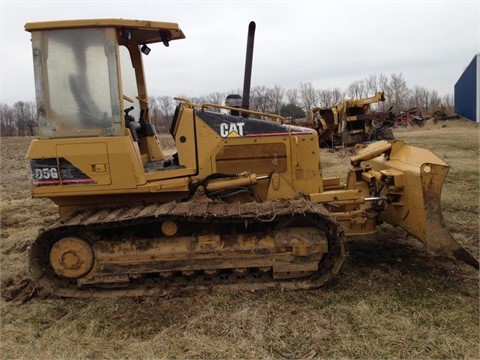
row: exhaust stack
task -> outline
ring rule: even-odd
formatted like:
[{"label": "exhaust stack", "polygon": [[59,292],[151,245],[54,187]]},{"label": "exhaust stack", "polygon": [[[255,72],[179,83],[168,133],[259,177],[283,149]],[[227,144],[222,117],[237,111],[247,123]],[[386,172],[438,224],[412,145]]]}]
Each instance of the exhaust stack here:
[{"label": "exhaust stack", "polygon": [[[244,80],[243,91],[242,104],[242,108],[249,109],[250,94],[251,80],[252,67],[253,57],[254,41],[256,25],[254,21],[251,21],[249,25],[247,41],[246,58],[245,65]],[[248,113],[243,113],[242,116],[244,117],[248,117]]]}]

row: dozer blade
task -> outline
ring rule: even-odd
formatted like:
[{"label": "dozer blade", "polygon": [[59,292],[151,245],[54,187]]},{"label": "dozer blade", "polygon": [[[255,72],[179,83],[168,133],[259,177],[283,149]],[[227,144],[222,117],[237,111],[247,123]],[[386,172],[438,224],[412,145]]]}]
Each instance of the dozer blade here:
[{"label": "dozer blade", "polygon": [[[462,261],[479,270],[479,261],[461,245],[455,240],[447,228],[441,210],[441,191],[450,166],[429,150],[408,145],[401,141],[395,141],[391,142],[381,141],[384,145],[385,153],[372,159],[372,151],[368,150],[369,146],[359,152],[360,157],[364,152],[371,160],[367,162],[377,174],[380,173],[383,185],[382,196],[386,196],[388,204],[384,212],[379,215],[381,219],[393,225],[398,225],[415,236],[425,244],[428,250],[439,256],[444,256]],[[379,148],[378,143],[373,143],[374,148]]]}]

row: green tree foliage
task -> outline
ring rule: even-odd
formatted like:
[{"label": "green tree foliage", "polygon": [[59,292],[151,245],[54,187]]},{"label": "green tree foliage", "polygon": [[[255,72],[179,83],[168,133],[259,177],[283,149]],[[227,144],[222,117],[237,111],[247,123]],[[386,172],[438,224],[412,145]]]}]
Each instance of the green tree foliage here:
[{"label": "green tree foliage", "polygon": [[280,111],[280,115],[286,118],[294,119],[305,118],[306,114],[304,110],[299,106],[295,104],[291,103],[282,106]]}]

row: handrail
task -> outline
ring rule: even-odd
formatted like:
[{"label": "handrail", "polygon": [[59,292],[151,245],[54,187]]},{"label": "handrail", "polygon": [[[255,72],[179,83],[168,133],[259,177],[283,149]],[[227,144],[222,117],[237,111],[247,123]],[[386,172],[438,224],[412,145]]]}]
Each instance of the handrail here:
[{"label": "handrail", "polygon": [[199,106],[194,104],[193,104],[186,98],[178,97],[174,97],[174,100],[181,102],[184,102],[187,106],[191,107],[192,106]]},{"label": "handrail", "polygon": [[239,108],[235,107],[210,103],[205,103],[201,105],[201,110],[205,112],[205,108],[210,107],[220,108],[223,109],[239,112],[245,113],[262,116],[272,119],[272,121],[283,124],[285,119],[281,116],[274,114],[260,112],[248,109]]},{"label": "handrail", "polygon": [[197,107],[201,109],[201,111],[205,111],[206,108],[211,107],[223,109],[233,111],[251,114],[266,117],[270,119],[275,122],[283,124],[285,122],[283,117],[279,115],[267,113],[260,112],[248,109],[246,109],[211,103],[204,103],[200,105],[198,104],[191,103],[188,99],[179,97],[174,97],[174,100],[184,102],[186,106],[193,108]]}]

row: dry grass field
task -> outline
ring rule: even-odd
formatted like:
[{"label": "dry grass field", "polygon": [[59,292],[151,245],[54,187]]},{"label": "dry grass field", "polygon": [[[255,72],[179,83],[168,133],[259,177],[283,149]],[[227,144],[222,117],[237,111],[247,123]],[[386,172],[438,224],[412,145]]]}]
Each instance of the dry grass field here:
[{"label": "dry grass field", "polygon": [[[479,273],[466,265],[435,258],[422,251],[422,245],[399,229],[382,225],[375,236],[348,239],[349,259],[333,283],[315,291],[279,292],[200,292],[172,298],[151,297],[98,300],[63,299],[37,296],[33,290],[27,267],[28,248],[43,224],[53,221],[57,216],[55,207],[49,200],[32,200],[28,190],[26,165],[23,159],[30,139],[22,138],[1,138],[1,300],[0,359],[328,359],[479,359]],[[431,124],[419,129],[396,129],[395,136],[412,144],[431,149],[452,165],[442,196],[443,213],[448,227],[456,239],[478,256],[479,232],[479,127],[466,121],[456,120]],[[324,174],[345,177],[348,166],[348,153],[322,151]]]}]

